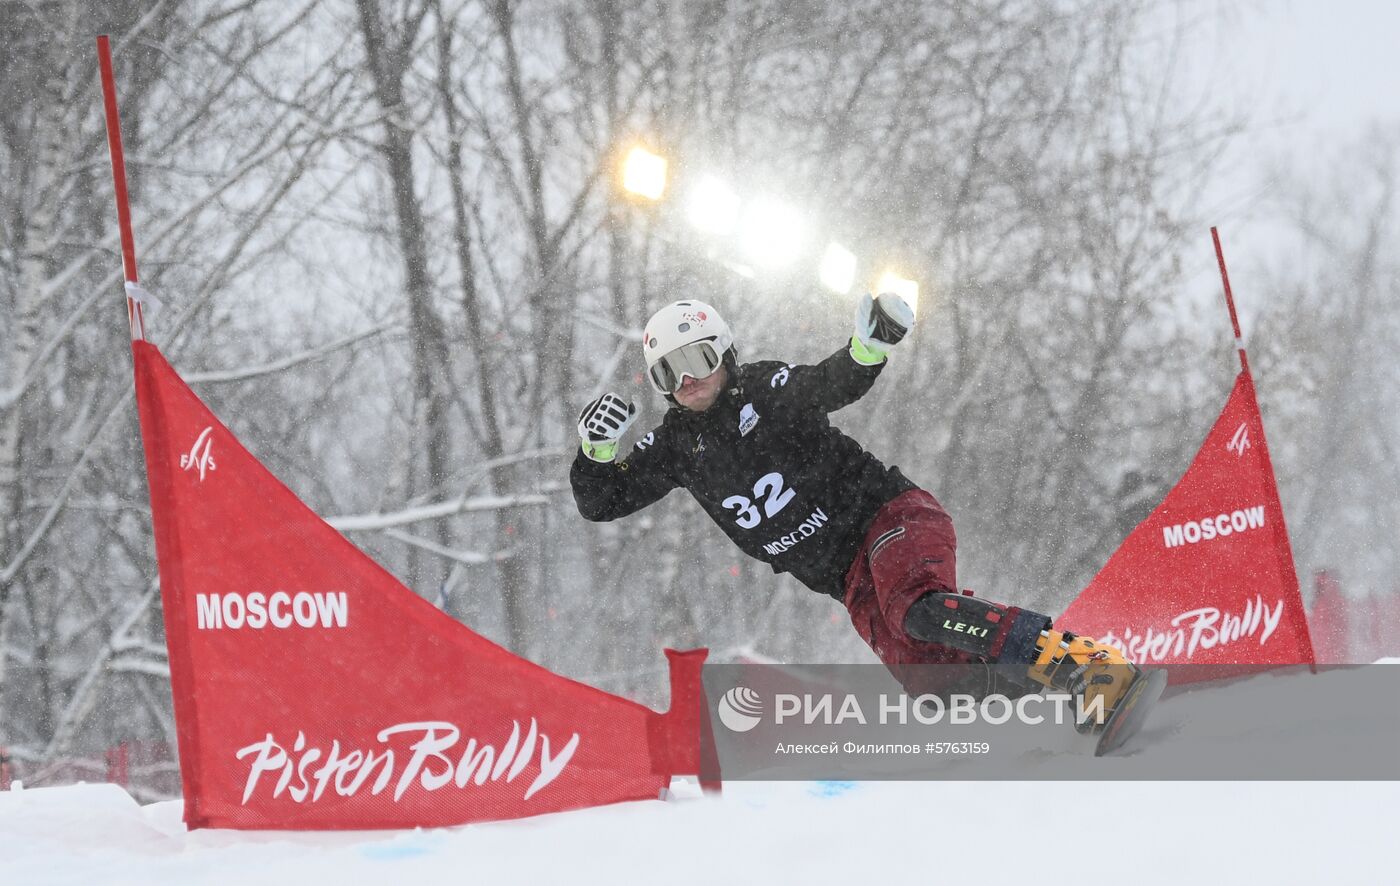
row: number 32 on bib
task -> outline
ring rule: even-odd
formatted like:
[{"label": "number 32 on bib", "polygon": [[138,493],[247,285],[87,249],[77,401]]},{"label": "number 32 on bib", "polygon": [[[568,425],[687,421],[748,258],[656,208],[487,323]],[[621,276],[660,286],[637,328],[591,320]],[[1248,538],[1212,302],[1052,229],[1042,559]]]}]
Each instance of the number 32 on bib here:
[{"label": "number 32 on bib", "polygon": [[755,505],[755,501],[762,503],[764,515],[768,518],[776,516],[797,495],[794,489],[784,487],[784,481],[781,473],[771,472],[758,479],[753,488],[753,499],[740,495],[731,495],[721,503],[727,509],[738,511],[736,521],[741,528],[752,529],[759,525],[763,519]]}]

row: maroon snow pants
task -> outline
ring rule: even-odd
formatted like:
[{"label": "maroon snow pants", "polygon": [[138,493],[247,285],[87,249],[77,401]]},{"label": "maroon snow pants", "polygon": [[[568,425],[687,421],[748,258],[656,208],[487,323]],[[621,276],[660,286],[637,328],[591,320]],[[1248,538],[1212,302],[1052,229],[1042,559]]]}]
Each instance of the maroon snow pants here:
[{"label": "maroon snow pants", "polygon": [[[915,639],[903,630],[905,615],[915,600],[930,592],[958,593],[956,577],[956,538],[951,518],[931,494],[919,488],[903,493],[882,506],[867,531],[858,554],[845,577],[845,603],[855,629],[895,677],[910,693],[999,692],[1017,696],[1026,690],[1008,686],[991,667],[942,668],[916,667],[923,665],[979,665],[984,659],[961,650]],[[999,650],[1004,637],[993,642],[993,649]],[[1011,607],[1008,616],[1021,610]]]},{"label": "maroon snow pants", "polygon": [[885,504],[871,523],[858,553],[845,578],[845,604],[856,631],[886,665],[961,663],[975,660],[968,653],[910,638],[903,629],[904,615],[915,600],[929,592],[957,593],[956,570],[956,538],[952,519],[933,496],[920,488],[903,493]]}]

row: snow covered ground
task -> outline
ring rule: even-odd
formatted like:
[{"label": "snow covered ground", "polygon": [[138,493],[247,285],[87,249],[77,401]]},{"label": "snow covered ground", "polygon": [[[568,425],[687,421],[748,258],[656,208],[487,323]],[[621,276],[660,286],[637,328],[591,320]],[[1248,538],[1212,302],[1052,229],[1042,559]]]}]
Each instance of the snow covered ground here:
[{"label": "snow covered ground", "polygon": [[[721,797],[702,797],[690,784],[675,801],[628,804],[520,821],[411,832],[261,833],[184,830],[179,802],[140,806],[117,786],[87,785],[0,792],[0,884],[256,884],[565,883],[864,883],[898,874],[929,883],[990,884],[1074,881],[1116,884],[1203,882],[1400,882],[1400,853],[1393,836],[1400,805],[1400,782],[1190,782],[940,781],[916,783],[851,782],[728,783]],[[1099,761],[1120,767],[1156,755],[1237,753],[1260,742],[1289,744],[1290,736],[1354,735],[1374,721],[1335,717],[1307,701],[1327,694],[1332,674],[1287,678],[1303,704],[1288,706],[1292,723],[1271,723],[1235,736],[1210,727],[1210,714],[1231,690],[1201,689],[1163,701],[1132,758]]]}]

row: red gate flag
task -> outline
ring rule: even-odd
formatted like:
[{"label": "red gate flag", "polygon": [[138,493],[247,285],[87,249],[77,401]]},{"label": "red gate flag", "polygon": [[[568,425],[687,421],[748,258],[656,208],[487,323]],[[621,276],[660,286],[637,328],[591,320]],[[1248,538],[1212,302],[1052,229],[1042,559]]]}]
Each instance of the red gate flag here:
[{"label": "red gate flag", "polygon": [[186,822],[192,828],[346,829],[452,825],[658,797],[674,773],[699,773],[701,729],[709,727],[699,678],[705,651],[667,652],[671,665],[671,710],[666,715],[555,674],[490,642],[422,600],[317,516],[247,451],[148,342],[133,340],[137,394],[150,489],[177,726]]},{"label": "red gate flag", "polygon": [[1351,663],[1353,647],[1351,622],[1352,606],[1344,595],[1336,577],[1324,570],[1315,573],[1313,604],[1309,625],[1318,662],[1329,664],[1340,664]]},{"label": "red gate flag", "polygon": [[[1238,375],[1231,396],[1188,470],[1153,513],[1138,525],[1057,623],[1064,628],[1104,640],[1140,664],[1293,664],[1314,662],[1300,592],[1251,377],[1247,370]],[[1173,682],[1188,682],[1191,675],[1173,673]]]}]

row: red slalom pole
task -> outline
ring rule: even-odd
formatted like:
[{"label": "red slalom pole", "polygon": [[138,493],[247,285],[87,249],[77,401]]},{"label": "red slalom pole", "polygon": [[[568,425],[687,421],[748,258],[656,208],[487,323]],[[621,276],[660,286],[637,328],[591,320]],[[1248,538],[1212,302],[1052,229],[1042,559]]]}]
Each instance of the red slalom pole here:
[{"label": "red slalom pole", "polygon": [[[1212,226],[1211,231],[1242,370],[1255,411],[1260,413],[1259,438],[1257,442],[1265,471],[1269,478],[1269,484],[1274,504],[1281,516],[1283,512],[1277,489],[1277,480],[1262,423],[1262,414],[1259,410],[1251,372],[1248,365],[1246,352],[1230,285],[1217,226]],[[1281,520],[1274,532],[1280,567],[1284,575],[1292,575],[1297,582],[1297,570],[1285,522]],[[1316,653],[1311,634],[1311,628],[1305,615],[1302,624],[1303,641],[1307,646],[1308,663],[1312,672],[1316,674],[1317,664]],[[1298,593],[1298,608],[1303,609],[1300,583]]]},{"label": "red slalom pole", "polygon": [[[109,38],[106,34],[96,37],[104,102],[106,127],[113,175],[125,280],[133,284],[138,282],[136,258],[130,215],[119,115]],[[140,304],[128,294],[127,305],[133,340],[145,340],[144,321]]]},{"label": "red slalom pole", "polygon": [[1217,227],[1211,226],[1212,237],[1224,288],[1224,292],[1231,320],[1237,348],[1242,367],[1245,372],[1249,374],[1246,352],[1234,302]]}]

